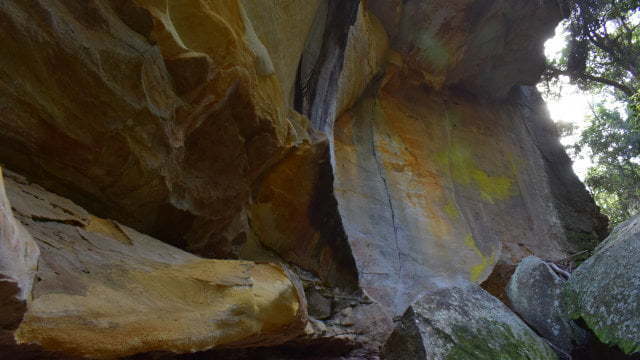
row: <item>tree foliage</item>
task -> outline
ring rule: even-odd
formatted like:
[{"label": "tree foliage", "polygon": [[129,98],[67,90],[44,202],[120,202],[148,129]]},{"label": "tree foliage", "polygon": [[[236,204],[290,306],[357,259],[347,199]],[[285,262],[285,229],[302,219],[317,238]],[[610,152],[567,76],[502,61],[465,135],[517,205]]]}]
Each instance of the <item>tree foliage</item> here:
[{"label": "tree foliage", "polygon": [[621,111],[608,108],[600,103],[594,110],[590,124],[582,133],[580,139],[576,145],[576,152],[581,152],[582,148],[589,148],[595,166],[589,169],[585,181],[588,187],[592,190],[595,200],[603,209],[614,225],[637,213],[640,208],[640,163],[638,158],[640,139],[640,129],[637,121],[639,117],[622,117]]},{"label": "tree foliage", "polygon": [[609,93],[620,106],[611,106],[605,102],[595,105],[589,125],[582,133],[575,149],[578,153],[583,149],[588,148],[595,166],[588,170],[585,182],[593,193],[596,201],[610,218],[613,225],[637,213],[640,209],[640,49],[640,0],[565,0],[564,4],[569,14],[567,24],[569,39],[561,57],[549,62],[546,80],[555,79],[564,74],[582,90],[593,93]]},{"label": "tree foliage", "polygon": [[570,38],[564,55],[561,60],[553,64],[549,68],[552,75],[568,75],[572,81],[586,90],[594,91],[601,90],[605,87],[612,87],[617,95],[624,98],[630,98],[637,93],[640,68],[640,0],[567,0],[566,4],[570,13],[568,24]]}]

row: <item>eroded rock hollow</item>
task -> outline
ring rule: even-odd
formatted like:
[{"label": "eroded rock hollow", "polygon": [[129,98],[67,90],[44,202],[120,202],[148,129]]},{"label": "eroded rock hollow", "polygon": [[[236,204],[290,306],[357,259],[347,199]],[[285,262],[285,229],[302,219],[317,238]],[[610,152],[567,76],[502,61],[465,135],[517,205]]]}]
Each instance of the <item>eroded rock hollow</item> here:
[{"label": "eroded rock hollow", "polygon": [[[516,263],[530,255],[554,262],[591,247],[605,235],[607,224],[572,168],[535,85],[544,68],[543,44],[563,16],[562,2],[551,0],[367,0],[26,0],[0,2],[0,163],[6,170],[0,186],[0,352],[32,358],[122,358],[175,358],[192,351],[202,358],[331,358],[376,356],[402,317],[426,293],[440,293],[462,282],[475,289],[489,278],[487,290],[499,297]],[[504,323],[526,326],[508,316]],[[536,349],[549,353],[536,337]]]}]

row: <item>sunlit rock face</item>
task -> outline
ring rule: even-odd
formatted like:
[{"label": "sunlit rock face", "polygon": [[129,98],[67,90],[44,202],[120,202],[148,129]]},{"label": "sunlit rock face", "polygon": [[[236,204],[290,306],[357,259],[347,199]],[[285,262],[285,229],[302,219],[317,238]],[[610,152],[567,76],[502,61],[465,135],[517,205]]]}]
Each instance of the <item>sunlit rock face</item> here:
[{"label": "sunlit rock face", "polygon": [[[8,293],[22,309],[7,331],[17,328],[18,340],[75,355],[111,357],[158,350],[185,352],[215,347],[267,346],[285,341],[299,350],[313,345],[337,355],[353,350],[375,354],[392,328],[392,318],[402,314],[420,295],[460,279],[480,284],[496,269],[510,269],[529,254],[553,261],[586,248],[603,235],[607,225],[575,175],[537,91],[528,85],[536,83],[544,64],[541,46],[563,14],[556,1],[298,0],[120,0],[0,2],[0,78],[0,163],[30,180],[11,180],[18,189],[35,182],[61,206],[52,206],[15,191],[10,199],[18,220],[2,205],[2,247],[25,226],[42,252],[34,289],[29,291],[37,250],[11,264],[0,258],[0,271],[15,284]],[[296,287],[286,267],[301,278],[304,296]],[[314,314],[308,323],[303,318],[305,300]],[[125,319],[123,313],[162,314]]]},{"label": "sunlit rock face", "polygon": [[[532,254],[557,261],[576,251],[581,244],[569,241],[567,233],[574,230],[563,226],[553,188],[558,185],[557,176],[547,169],[563,159],[545,158],[535,136],[548,121],[538,97],[527,98],[533,89],[518,89],[507,104],[481,104],[470,98],[453,94],[434,93],[430,90],[406,87],[400,79],[391,79],[373,96],[364,97],[360,103],[335,123],[335,194],[344,226],[358,267],[362,286],[375,298],[401,313],[427,287],[461,277],[479,284],[488,277],[497,262],[515,264],[523,257]],[[570,209],[573,216],[581,216],[581,203],[572,203]]]},{"label": "sunlit rock face", "polygon": [[[295,283],[295,278],[278,265],[235,260],[208,260],[197,257],[110,220],[95,217],[73,203],[27,183],[23,178],[10,174],[5,181],[9,200],[14,208],[16,218],[25,230],[18,242],[39,248],[41,253],[33,286],[29,291],[28,308],[15,334],[15,340],[22,344],[36,344],[47,350],[59,352],[72,356],[95,358],[112,358],[150,351],[191,352],[221,346],[261,346],[281,343],[300,334],[304,328],[306,316],[304,297]],[[3,302],[3,314],[12,310]]]}]

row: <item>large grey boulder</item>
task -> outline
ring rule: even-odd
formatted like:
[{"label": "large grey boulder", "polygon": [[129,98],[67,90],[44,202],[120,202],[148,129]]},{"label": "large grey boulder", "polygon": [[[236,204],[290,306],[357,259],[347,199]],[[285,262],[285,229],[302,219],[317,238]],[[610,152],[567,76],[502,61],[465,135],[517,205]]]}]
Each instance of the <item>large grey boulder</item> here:
[{"label": "large grey boulder", "polygon": [[557,359],[553,350],[520,319],[498,300],[476,285],[465,282],[457,285],[440,289],[425,295],[416,302],[405,312],[396,328],[384,347],[384,358],[388,360],[463,360],[467,359],[480,360],[518,360],[522,359],[535,360]]},{"label": "large grey boulder", "polygon": [[567,279],[569,274],[558,268],[553,263],[548,263],[534,256],[529,256],[521,261],[511,278],[506,291],[512,309],[539,334],[550,341],[554,346],[555,350],[565,355],[571,354],[576,345],[582,345],[586,343],[589,337],[588,333],[572,321],[566,314],[561,305],[561,298],[562,288]]},{"label": "large grey boulder", "polygon": [[571,318],[583,320],[602,342],[620,347],[627,354],[640,352],[640,216],[636,216],[617,227],[608,238],[597,247],[593,255],[576,269],[571,278],[567,283],[563,292],[563,302]]}]

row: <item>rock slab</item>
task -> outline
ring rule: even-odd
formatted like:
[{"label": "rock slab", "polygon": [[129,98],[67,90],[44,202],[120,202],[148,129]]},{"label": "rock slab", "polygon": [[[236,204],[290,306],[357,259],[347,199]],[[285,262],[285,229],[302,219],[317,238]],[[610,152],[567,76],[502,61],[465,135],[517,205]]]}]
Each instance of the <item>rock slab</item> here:
[{"label": "rock slab", "polygon": [[556,355],[547,344],[501,302],[474,284],[465,282],[454,286],[443,288],[425,295],[413,304],[405,313],[385,346],[384,355],[386,360],[472,360],[500,360],[545,360],[557,359]]},{"label": "rock slab", "polygon": [[95,217],[73,203],[28,183],[25,179],[13,174],[6,177],[7,197],[13,206],[15,217],[34,239],[42,252],[32,290],[22,297],[33,297],[14,335],[18,344],[36,344],[47,350],[60,352],[70,357],[115,358],[152,351],[183,353],[206,350],[215,347],[244,347],[276,345],[301,334],[306,323],[306,307],[304,297],[293,275],[279,265],[235,260],[206,260],[180,250],[111,220]]}]

